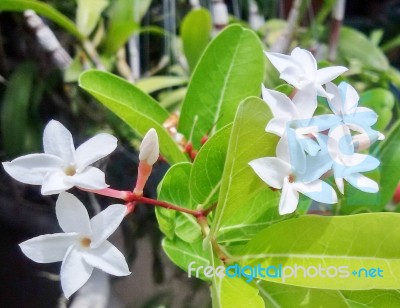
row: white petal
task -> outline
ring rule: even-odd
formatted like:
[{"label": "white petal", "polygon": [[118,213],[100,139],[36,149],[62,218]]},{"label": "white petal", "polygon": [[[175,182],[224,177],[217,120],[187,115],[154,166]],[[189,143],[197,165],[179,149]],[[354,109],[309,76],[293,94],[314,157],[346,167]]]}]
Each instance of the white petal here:
[{"label": "white petal", "polygon": [[335,182],[337,186],[337,187],[342,194],[344,194],[344,182],[343,178],[339,177],[336,178],[335,176]]},{"label": "white petal", "polygon": [[158,160],[159,156],[159,147],[158,136],[156,130],[152,127],[146,134],[143,139],[141,145],[140,144],[139,160],[143,160],[147,162],[147,164],[152,165]]},{"label": "white petal", "polygon": [[291,170],[291,166],[287,163],[279,158],[273,157],[266,157],[262,158],[256,159],[250,162],[249,164],[253,169],[258,176],[266,183],[270,186],[278,189],[282,188],[284,176],[285,177],[290,174]]},{"label": "white petal", "polygon": [[312,80],[316,77],[315,76],[317,69],[317,64],[315,59],[311,52],[307,50],[297,47],[296,46],[291,53],[292,58],[302,67],[308,78],[308,79]]},{"label": "white petal", "polygon": [[114,204],[109,206],[104,210],[92,218],[90,222],[92,231],[92,240],[91,247],[95,248],[102,244],[118,227],[121,223],[126,213],[126,206],[119,204]]},{"label": "white petal", "polygon": [[302,193],[312,199],[318,202],[330,204],[337,203],[337,196],[335,191],[330,185],[323,181],[319,180],[314,181],[306,184],[301,182],[296,182],[292,184],[296,190]]},{"label": "white petal", "polygon": [[293,213],[296,209],[298,204],[299,199],[299,195],[297,191],[294,188],[291,183],[288,182],[288,178],[286,177],[285,176],[283,187],[279,204],[279,214],[282,215]]},{"label": "white petal", "polygon": [[92,232],[91,233],[90,221],[88,213],[84,205],[73,195],[65,192],[60,194],[57,200],[56,205],[56,215],[60,226],[64,232],[75,232],[81,235],[86,236],[90,236]]},{"label": "white petal", "polygon": [[342,104],[340,92],[339,88],[334,84],[330,82],[326,84],[326,92],[331,95],[329,95],[328,99],[328,103],[331,109],[335,114],[340,115],[341,115],[343,111],[342,108]]},{"label": "white petal", "polygon": [[323,85],[333,80],[348,70],[346,67],[340,66],[332,66],[334,67],[329,67],[323,68],[318,70],[316,74],[316,82],[321,85]]},{"label": "white petal", "polygon": [[312,117],[317,107],[317,94],[315,88],[312,84],[308,84],[308,85],[298,90],[292,100],[300,114],[302,119],[308,119]]},{"label": "white petal", "polygon": [[100,269],[107,273],[117,276],[125,276],[130,274],[130,272],[124,256],[117,248],[108,241],[104,241],[99,247],[93,249],[89,249],[84,251],[83,255],[86,262],[92,266]]},{"label": "white petal", "polygon": [[47,154],[51,154],[57,156],[61,158],[68,164],[75,162],[75,150],[71,133],[59,122],[52,119],[46,126],[43,135],[43,140],[44,152]]},{"label": "white petal", "polygon": [[105,133],[101,133],[93,137],[82,144],[76,149],[76,165],[78,174],[86,167],[104,157],[108,155],[116,149],[117,145],[117,138],[109,134]]},{"label": "white petal", "polygon": [[281,159],[289,164],[290,164],[289,147],[287,138],[286,134],[285,136],[284,134],[278,142],[276,149],[276,157],[280,159]]},{"label": "white petal", "polygon": [[88,166],[81,172],[69,177],[69,180],[76,186],[88,189],[94,189],[92,190],[102,189],[107,187],[110,186],[106,184],[105,180],[105,176],[104,172],[99,169],[94,167]]},{"label": "white petal", "polygon": [[51,155],[43,154],[30,154],[17,158],[10,162],[6,162],[2,163],[4,168],[7,173],[15,179],[23,183],[34,185],[41,185],[45,177],[48,172],[62,168],[64,162],[59,158],[55,156]]},{"label": "white petal", "polygon": [[266,55],[276,69],[281,73],[285,70],[290,67],[298,67],[298,63],[290,56],[279,53],[267,52],[265,52]]},{"label": "white petal", "polygon": [[53,172],[49,172],[45,177],[43,181],[41,191],[42,195],[47,195],[58,194],[67,190],[73,187],[74,185],[69,180],[68,182],[68,177],[63,171],[57,170]]},{"label": "white petal", "polygon": [[335,163],[343,165],[348,165],[350,161],[354,160],[354,147],[351,136],[350,131],[346,125],[339,125],[329,131],[329,136],[327,144],[327,148],[330,155]]},{"label": "white petal", "polygon": [[36,237],[29,240],[23,242],[19,245],[23,253],[29,258],[34,261],[38,263],[49,263],[62,261],[69,247],[75,243],[78,237],[74,234],[57,233],[55,234],[48,234]]},{"label": "white petal", "polygon": [[359,96],[356,90],[349,84],[345,82],[341,82],[339,85],[339,88],[342,93],[344,100],[343,110],[344,114],[348,114],[355,113],[357,109],[359,98]]},{"label": "white petal", "polygon": [[375,193],[379,191],[379,187],[377,183],[369,178],[360,174],[356,173],[350,175],[344,178],[352,185],[362,191],[369,193]]},{"label": "white petal", "polygon": [[290,119],[282,118],[272,118],[268,123],[265,129],[266,132],[268,132],[281,136],[283,135],[286,129],[286,125]]},{"label": "white petal", "polygon": [[273,90],[268,89],[262,86],[262,95],[263,99],[267,104],[270,108],[275,118],[285,118],[290,119],[295,118],[298,116],[296,108],[292,101],[284,94],[280,92]]},{"label": "white petal", "polygon": [[68,298],[80,288],[87,282],[91,275],[94,267],[90,265],[84,260],[81,252],[73,246],[71,246],[66,255],[62,263],[60,277],[61,275],[61,284],[65,297]]}]

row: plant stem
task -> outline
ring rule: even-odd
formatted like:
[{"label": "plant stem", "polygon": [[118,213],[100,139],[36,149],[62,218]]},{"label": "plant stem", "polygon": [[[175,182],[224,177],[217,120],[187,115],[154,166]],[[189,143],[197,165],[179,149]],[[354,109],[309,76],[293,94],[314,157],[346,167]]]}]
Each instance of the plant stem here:
[{"label": "plant stem", "polygon": [[344,16],[346,0],[337,0],[335,5],[332,11],[332,19],[331,24],[329,41],[328,60],[334,62],[336,59],[337,53],[337,49],[341,27]]},{"label": "plant stem", "polygon": [[192,215],[197,218],[204,215],[203,211],[199,210],[193,210],[185,208],[166,202],[141,196],[139,197],[134,197],[135,201],[153,205],[181,212],[186,213]]}]

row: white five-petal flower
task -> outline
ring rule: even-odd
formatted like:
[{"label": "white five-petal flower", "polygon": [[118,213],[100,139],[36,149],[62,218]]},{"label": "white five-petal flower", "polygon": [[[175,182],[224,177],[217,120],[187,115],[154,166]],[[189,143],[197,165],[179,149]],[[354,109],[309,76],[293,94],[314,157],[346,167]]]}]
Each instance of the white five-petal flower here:
[{"label": "white five-petal flower", "polygon": [[102,133],[95,136],[85,142],[75,149],[71,133],[58,121],[52,120],[47,125],[44,131],[43,138],[44,154],[30,154],[17,158],[10,162],[4,162],[3,166],[6,172],[11,175],[14,179],[27,184],[38,185],[42,185],[41,191],[43,195],[56,194],[69,189],[75,186],[95,190],[105,188],[109,186],[105,183],[105,176],[103,172],[97,168],[90,166],[93,163],[114,151],[117,145],[117,139],[110,134]]},{"label": "white five-petal flower", "polygon": [[299,200],[299,192],[318,202],[331,204],[337,202],[337,195],[333,188],[325,182],[319,179],[309,182],[302,182],[294,172],[293,172],[291,164],[287,161],[288,155],[284,144],[282,144],[277,149],[277,157],[265,157],[253,160],[249,164],[258,176],[267,184],[271,187],[278,189],[282,189],[279,205],[279,211],[280,215],[288,214],[293,212],[296,210]]},{"label": "white five-petal flower", "polygon": [[317,94],[321,96],[328,97],[329,95],[322,86],[328,82],[334,79],[349,69],[342,66],[335,66],[318,69],[317,67],[317,63],[314,57],[309,51],[297,47],[292,51],[290,56],[278,53],[269,52],[265,52],[266,55],[271,62],[280,73],[280,78],[292,85],[296,88],[300,90],[310,83],[312,84]]},{"label": "white five-petal flower", "polygon": [[56,215],[60,226],[65,233],[48,234],[36,237],[20,244],[21,249],[26,256],[36,262],[41,263],[49,263],[62,261],[61,272],[61,284],[64,294],[68,298],[86,283],[90,277],[94,268],[98,268],[109,274],[117,276],[125,276],[130,274],[128,266],[122,253],[106,239],[118,228],[126,213],[126,206],[119,204],[115,204],[111,205],[91,219],[84,205],[75,197],[71,194],[65,192],[60,194],[56,204]]}]

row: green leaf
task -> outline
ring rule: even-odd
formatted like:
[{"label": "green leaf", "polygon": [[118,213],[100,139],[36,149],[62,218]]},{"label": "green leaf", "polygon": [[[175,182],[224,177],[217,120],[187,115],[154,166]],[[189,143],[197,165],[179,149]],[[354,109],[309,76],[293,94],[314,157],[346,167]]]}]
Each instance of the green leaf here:
[{"label": "green leaf", "polygon": [[186,87],[182,87],[175,90],[170,91],[166,91],[160,94],[159,97],[160,105],[169,110],[174,110],[183,100],[187,92],[187,88]]},{"label": "green leaf", "polygon": [[155,128],[159,138],[161,154],[171,163],[187,161],[188,160],[171,137],[162,124],[169,116],[168,112],[163,108],[152,98],[125,80],[114,75],[106,72],[95,70],[89,70],[81,74],[79,81],[80,87],[87,91],[109,109],[117,115],[133,129],[139,134],[143,136],[151,128]]},{"label": "green leaf", "polygon": [[102,11],[109,5],[109,0],[77,0],[76,24],[80,32],[87,36],[91,33],[96,26],[101,16]]},{"label": "green leaf", "polygon": [[392,108],[393,110],[395,100],[393,94],[389,91],[385,89],[381,88],[375,88],[377,89],[372,89],[363,93],[360,98],[359,104],[362,106],[368,107],[374,110],[378,115],[378,120],[374,127],[379,131],[383,131],[389,123],[392,117]]},{"label": "green leaf", "polygon": [[[172,261],[179,267],[187,273],[190,263],[194,262],[193,270],[190,277],[195,277],[195,269],[201,266],[205,267],[210,265],[210,254],[209,250],[203,250],[202,240],[199,240],[193,243],[187,243],[176,237],[172,240],[165,238],[162,242],[162,246],[165,252]],[[203,271],[199,270],[199,278],[207,281],[211,279],[203,276]]]},{"label": "green leaf", "polygon": [[[164,176],[158,187],[158,199],[164,201],[173,203],[177,205],[190,208],[190,192],[187,186],[189,179],[191,167],[191,163],[180,163],[172,166]],[[175,220],[178,213],[176,211],[164,209],[165,208],[156,207],[156,215],[161,231],[170,239],[174,238],[175,230]]]},{"label": "green leaf", "polygon": [[7,84],[7,87],[2,100],[1,109],[1,122],[2,140],[4,148],[8,156],[13,157],[23,154],[25,150],[25,144],[28,133],[28,117],[33,82],[38,68],[32,63],[26,62],[17,66],[10,78]]},{"label": "green leaf", "polygon": [[[400,214],[390,213],[371,213],[348,216],[324,217],[320,216],[306,216],[277,223],[258,233],[245,247],[240,255],[231,259],[243,265],[254,266],[258,264],[265,268],[272,265],[278,268],[282,267],[280,277],[258,277],[264,280],[300,286],[325,289],[359,290],[368,289],[398,289],[400,285],[399,273],[400,269],[400,248],[397,244],[400,240]],[[320,270],[320,275],[316,274],[318,268],[322,268],[326,271]],[[271,274],[279,272],[271,268]],[[311,273],[305,278],[305,271]],[[298,274],[294,275],[296,265]],[[382,277],[378,277],[379,269]],[[290,270],[294,274],[289,277]],[[366,275],[375,275],[375,278],[371,277]],[[302,266],[305,270],[298,267]]]},{"label": "green leaf", "polygon": [[385,205],[392,199],[400,178],[400,121],[398,121],[391,131],[382,142],[381,146],[377,148],[376,154],[381,162],[379,169],[381,174],[379,185],[380,189],[379,194],[379,204]]},{"label": "green leaf", "polygon": [[199,59],[210,40],[211,35],[212,25],[211,14],[205,9],[197,9],[192,11],[186,15],[182,22],[181,29],[181,34],[184,53],[188,62],[190,70],[193,71]]},{"label": "green leaf", "polygon": [[324,308],[351,307],[396,307],[400,305],[400,293],[396,290],[375,290],[351,291],[329,290],[299,287],[274,283],[266,281],[258,281],[256,285],[259,288],[261,297],[264,299],[265,307],[320,307],[322,302]]},{"label": "green leaf", "polygon": [[85,35],[80,32],[73,22],[64,15],[44,2],[24,0],[0,0],[0,11],[12,11],[23,12],[30,9],[35,11],[38,14],[47,18],[51,20],[63,28],[76,37],[80,40],[85,40]]},{"label": "green leaf", "polygon": [[360,32],[351,28],[342,27],[340,34],[338,49],[339,54],[341,58],[346,59],[350,59],[354,58],[359,60],[364,66],[380,71],[389,70],[389,63],[386,57],[380,49],[368,40],[366,36]]},{"label": "green leaf", "polygon": [[216,236],[219,242],[247,241],[256,233],[272,223],[287,218],[278,214],[278,206],[279,192],[271,190],[255,173],[249,165],[250,161],[260,157],[274,156],[278,137],[264,131],[272,115],[267,105],[262,99],[252,97],[244,101],[239,107],[234,121],[227,154],[216,212],[211,229],[211,236]]},{"label": "green leaf", "polygon": [[170,88],[176,86],[184,85],[188,82],[186,78],[171,76],[153,76],[155,77],[150,77],[139,80],[135,85],[144,92],[149,93],[155,92],[166,88]]},{"label": "green leaf", "polygon": [[263,299],[259,295],[259,289],[252,284],[247,283],[243,280],[239,278],[230,278],[226,276],[221,279],[220,286],[219,290],[220,294],[219,302],[217,307],[225,308],[236,307],[248,307],[261,308],[265,307]]},{"label": "green leaf", "polygon": [[259,96],[264,73],[264,58],[260,41],[255,33],[238,25],[233,25],[226,28],[210,43],[200,60],[192,76],[182,108],[178,130],[189,139],[193,127],[194,127],[192,139],[193,144],[196,149],[200,147],[200,140],[205,134],[213,135],[214,132],[233,121],[239,103],[245,98],[252,95]]},{"label": "green leaf", "polygon": [[107,55],[113,55],[126,43],[131,35],[140,28],[140,21],[148,9],[148,8],[152,0],[115,0],[109,12],[110,21],[106,39],[104,43],[104,50]]},{"label": "green leaf", "polygon": [[[158,199],[164,201],[186,208],[194,209],[195,205],[191,199],[189,187],[189,181],[192,165],[191,163],[180,163],[172,166],[165,175],[159,187],[159,195]],[[183,240],[183,241],[191,243],[203,238],[200,227],[196,220],[193,216],[167,209],[156,207],[156,213],[157,219],[159,223],[161,231],[170,239],[174,238],[175,234]]]},{"label": "green leaf", "polygon": [[190,177],[190,189],[193,200],[203,207],[216,202],[217,201],[227,152],[232,125],[230,124],[220,130],[204,144],[197,155],[193,165]]}]

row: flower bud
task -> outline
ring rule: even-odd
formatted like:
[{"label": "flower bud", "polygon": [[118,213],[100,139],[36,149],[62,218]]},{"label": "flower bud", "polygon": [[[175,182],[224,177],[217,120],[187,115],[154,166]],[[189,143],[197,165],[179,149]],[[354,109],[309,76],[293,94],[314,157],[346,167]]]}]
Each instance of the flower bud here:
[{"label": "flower bud", "polygon": [[141,161],[145,161],[148,165],[152,165],[158,160],[159,154],[159,149],[158,136],[154,128],[151,128],[144,137],[142,142],[140,146],[139,159]]}]

